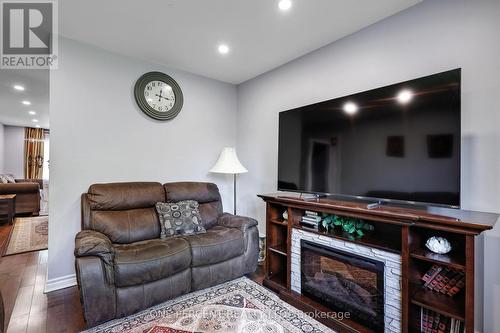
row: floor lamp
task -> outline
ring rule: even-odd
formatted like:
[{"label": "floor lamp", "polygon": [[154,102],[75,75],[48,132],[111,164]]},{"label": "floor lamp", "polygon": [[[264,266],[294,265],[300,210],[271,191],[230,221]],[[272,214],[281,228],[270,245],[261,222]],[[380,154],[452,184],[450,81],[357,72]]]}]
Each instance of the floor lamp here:
[{"label": "floor lamp", "polygon": [[235,148],[229,147],[225,147],[222,151],[216,163],[210,170],[211,173],[233,174],[233,201],[234,215],[236,215],[236,175],[240,173],[244,173],[249,172],[241,163],[238,158],[236,153]]}]

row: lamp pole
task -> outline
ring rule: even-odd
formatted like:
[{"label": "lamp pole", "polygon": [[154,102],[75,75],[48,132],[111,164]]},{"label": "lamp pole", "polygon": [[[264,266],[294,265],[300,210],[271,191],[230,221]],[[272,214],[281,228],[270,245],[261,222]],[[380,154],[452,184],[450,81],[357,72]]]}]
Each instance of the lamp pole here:
[{"label": "lamp pole", "polygon": [[234,173],[233,176],[233,212],[234,210],[233,215],[236,215],[236,173]]}]

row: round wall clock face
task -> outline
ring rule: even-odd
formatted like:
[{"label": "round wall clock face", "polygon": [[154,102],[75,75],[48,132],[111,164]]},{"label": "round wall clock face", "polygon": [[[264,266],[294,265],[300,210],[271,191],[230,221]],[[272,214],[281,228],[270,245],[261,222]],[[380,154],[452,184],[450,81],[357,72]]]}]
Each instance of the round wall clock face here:
[{"label": "round wall clock face", "polygon": [[175,104],[175,94],[171,86],[164,82],[160,81],[150,81],[146,86],[144,93],[144,97],[149,106],[155,110],[159,112],[166,112],[170,111]]},{"label": "round wall clock face", "polygon": [[181,110],[183,103],[183,97],[181,89],[175,80],[166,74],[159,72],[149,72],[140,77],[135,85],[134,94],[138,105],[145,114],[157,120],[169,120],[175,117]]}]

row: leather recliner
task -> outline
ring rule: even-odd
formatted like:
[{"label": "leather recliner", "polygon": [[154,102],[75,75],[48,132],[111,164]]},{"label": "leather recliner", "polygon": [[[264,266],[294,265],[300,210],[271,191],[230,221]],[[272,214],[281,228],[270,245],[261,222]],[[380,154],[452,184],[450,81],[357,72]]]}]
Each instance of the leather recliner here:
[{"label": "leather recliner", "polygon": [[[183,182],[162,184],[150,182],[95,184],[82,197],[82,231],[76,235],[75,244],[76,272],[85,321],[91,327],[103,322],[128,315],[186,293],[215,285],[254,272],[257,266],[258,248],[258,238],[257,221],[250,218],[223,213],[221,199],[217,185],[210,183]],[[206,233],[160,239],[160,223],[155,208],[156,202],[176,202],[182,200],[195,200],[199,202],[199,210]]]}]

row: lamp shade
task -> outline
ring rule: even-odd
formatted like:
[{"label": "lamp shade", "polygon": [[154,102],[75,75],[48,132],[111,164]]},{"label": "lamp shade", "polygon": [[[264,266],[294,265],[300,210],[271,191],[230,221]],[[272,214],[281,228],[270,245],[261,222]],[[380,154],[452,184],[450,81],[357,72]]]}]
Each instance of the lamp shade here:
[{"label": "lamp shade", "polygon": [[229,147],[225,147],[222,151],[217,161],[214,166],[209,170],[213,173],[218,173],[235,174],[249,172],[241,163],[238,158],[236,153],[235,148]]}]

